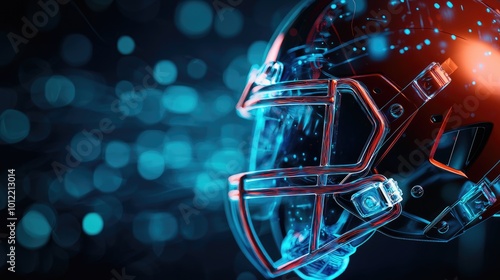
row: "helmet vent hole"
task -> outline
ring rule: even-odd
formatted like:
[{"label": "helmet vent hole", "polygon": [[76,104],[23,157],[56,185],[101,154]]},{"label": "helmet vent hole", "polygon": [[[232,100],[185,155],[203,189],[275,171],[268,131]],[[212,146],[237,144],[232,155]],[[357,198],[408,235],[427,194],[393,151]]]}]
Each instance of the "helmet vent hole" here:
[{"label": "helmet vent hole", "polygon": [[373,91],[374,94],[380,94],[382,92],[380,88],[374,88]]},{"label": "helmet vent hole", "polygon": [[443,116],[438,114],[439,115],[432,115],[430,119],[432,123],[441,123],[443,120]]}]

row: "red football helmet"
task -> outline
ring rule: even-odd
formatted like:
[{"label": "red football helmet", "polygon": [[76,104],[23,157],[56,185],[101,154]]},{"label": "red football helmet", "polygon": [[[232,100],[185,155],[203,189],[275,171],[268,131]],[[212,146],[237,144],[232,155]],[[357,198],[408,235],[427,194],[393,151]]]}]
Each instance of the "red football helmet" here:
[{"label": "red football helmet", "polygon": [[412,240],[446,242],[500,211],[500,127],[500,11],[482,1],[424,1],[390,0],[386,1],[320,0],[301,3],[286,19],[270,46],[265,62],[260,69],[252,71],[237,108],[242,116],[255,121],[249,172],[232,176],[229,181],[227,212],[235,236],[246,255],[265,276],[273,277],[292,271],[305,279],[334,279],[346,269],[350,255],[377,230],[392,237]]}]

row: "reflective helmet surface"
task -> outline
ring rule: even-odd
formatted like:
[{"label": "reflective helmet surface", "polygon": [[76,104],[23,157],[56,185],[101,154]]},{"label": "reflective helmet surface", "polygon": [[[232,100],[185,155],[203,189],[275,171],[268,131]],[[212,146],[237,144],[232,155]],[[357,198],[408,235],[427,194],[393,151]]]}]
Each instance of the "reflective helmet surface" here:
[{"label": "reflective helmet surface", "polygon": [[240,115],[255,121],[249,172],[230,176],[226,209],[233,233],[244,253],[265,276],[274,277],[294,270],[303,279],[334,279],[346,269],[351,254],[377,230],[391,237],[419,241],[447,242],[500,211],[500,113],[500,5],[494,1],[411,1],[403,0],[373,1],[303,1],[286,18],[270,45],[265,61],[261,67],[252,71],[237,108]]}]

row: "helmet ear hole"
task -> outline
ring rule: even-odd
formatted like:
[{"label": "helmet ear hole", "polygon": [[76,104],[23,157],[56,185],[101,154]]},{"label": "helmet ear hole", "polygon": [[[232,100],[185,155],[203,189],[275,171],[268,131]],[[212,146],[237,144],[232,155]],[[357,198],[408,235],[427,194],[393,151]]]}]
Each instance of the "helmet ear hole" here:
[{"label": "helmet ear hole", "polygon": [[381,94],[382,92],[380,88],[375,88],[371,91],[375,94]]}]

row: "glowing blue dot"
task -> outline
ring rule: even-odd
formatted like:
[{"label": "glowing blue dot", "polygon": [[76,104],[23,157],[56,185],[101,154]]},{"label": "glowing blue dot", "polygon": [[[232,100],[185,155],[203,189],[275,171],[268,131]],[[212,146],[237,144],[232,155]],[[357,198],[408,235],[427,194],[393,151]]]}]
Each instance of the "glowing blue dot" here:
[{"label": "glowing blue dot", "polygon": [[159,152],[155,151],[148,151],[140,154],[138,161],[138,172],[144,179],[149,180],[154,180],[160,177],[163,173],[165,169],[165,161],[163,157]]},{"label": "glowing blue dot", "polygon": [[186,86],[171,86],[166,88],[164,94],[162,98],[162,103],[165,108],[170,111],[174,113],[183,114],[191,113],[196,107],[198,103],[198,92],[193,88]]},{"label": "glowing blue dot", "polygon": [[48,102],[55,107],[61,107],[65,106],[69,104],[74,100],[75,96],[75,87],[73,83],[67,77],[56,75],[49,78],[45,84],[45,97]]},{"label": "glowing blue dot", "polygon": [[254,41],[250,46],[247,53],[247,58],[249,63],[253,65],[254,64],[260,65],[263,62],[265,53],[268,43],[264,41]]},{"label": "glowing blue dot", "polygon": [[404,32],[406,35],[410,35],[411,31],[410,33],[410,29],[405,29]]},{"label": "glowing blue dot", "polygon": [[199,79],[203,78],[206,74],[207,70],[207,66],[205,62],[199,59],[193,59],[188,63],[187,67],[187,71],[189,76],[195,79]]},{"label": "glowing blue dot", "polygon": [[176,169],[180,169],[186,167],[191,163],[192,157],[192,150],[191,143],[187,140],[175,140],[167,142],[164,146],[163,154],[166,164],[169,168]]},{"label": "glowing blue dot", "polygon": [[[186,35],[191,36],[200,36],[206,34],[210,29],[213,20],[212,7],[208,3],[200,1],[187,1],[178,5],[175,15],[175,23],[177,27],[180,31]],[[226,14],[221,14],[222,16],[226,16]]]},{"label": "glowing blue dot", "polygon": [[161,84],[163,85],[167,85],[173,83],[177,78],[177,68],[175,64],[171,61],[167,60],[163,60],[158,62],[155,66],[153,71],[153,75],[156,81]]},{"label": "glowing blue dot", "polygon": [[450,0],[449,2],[448,0],[447,5],[449,8],[453,8],[454,5],[453,4]]},{"label": "glowing blue dot", "polygon": [[239,34],[243,27],[243,16],[238,9],[230,8],[223,8],[218,11],[218,15],[222,15],[215,21],[214,29],[222,37],[226,38],[233,37]]},{"label": "glowing blue dot", "polygon": [[437,33],[439,33],[439,29],[438,28],[434,28],[434,32]]},{"label": "glowing blue dot", "polygon": [[391,50],[395,49],[395,47],[396,46],[392,45],[390,47]]},{"label": "glowing blue dot", "polygon": [[440,5],[437,3],[435,3],[434,6],[437,10],[438,9],[440,8]]},{"label": "glowing blue dot", "polygon": [[371,37],[368,42],[369,46],[369,54],[372,59],[377,60],[382,60],[386,58],[388,54],[387,52],[388,46],[387,38],[383,36],[374,36],[376,37]]},{"label": "glowing blue dot", "polygon": [[477,21],[477,25],[480,26],[482,26],[482,22],[481,21]]},{"label": "glowing blue dot", "polygon": [[11,109],[6,109],[0,116],[0,138],[7,143],[11,143],[10,144],[19,142],[25,139],[28,135],[30,131],[30,123],[28,117],[23,113],[19,111]]},{"label": "glowing blue dot", "polygon": [[153,242],[154,241],[166,241],[172,239],[177,233],[178,229],[177,220],[172,214],[168,213],[156,213],[151,215],[148,228],[149,234]]},{"label": "glowing blue dot", "polygon": [[476,85],[476,82],[474,81],[472,81],[472,85]]},{"label": "glowing blue dot", "polygon": [[119,141],[114,141],[109,143],[106,147],[104,157],[107,164],[112,167],[116,168],[120,168],[125,166],[129,163],[131,150],[129,144]]},{"label": "glowing blue dot", "polygon": [[337,5],[336,4],[332,4],[331,7],[331,9],[336,9],[337,7]]},{"label": "glowing blue dot", "polygon": [[456,35],[451,35],[452,40],[456,40],[457,36],[456,38]]},{"label": "glowing blue dot", "polygon": [[95,170],[93,176],[93,181],[96,188],[102,192],[108,193],[116,191],[121,185],[123,180],[122,175],[119,170],[111,168],[105,165],[99,165]]},{"label": "glowing blue dot", "polygon": [[424,42],[426,45],[430,45],[431,43],[432,42],[428,39],[425,39]]},{"label": "glowing blue dot", "polygon": [[93,212],[85,215],[82,222],[82,227],[84,232],[88,235],[98,235],[103,229],[104,223],[102,217],[97,213],[93,213]]},{"label": "glowing blue dot", "polygon": [[420,44],[416,46],[417,51],[418,50],[421,50],[422,48],[422,44],[421,46]]},{"label": "glowing blue dot", "polygon": [[135,47],[135,43],[133,39],[129,36],[122,36],[118,39],[117,44],[118,51],[122,54],[125,55],[131,54],[134,51]]},{"label": "glowing blue dot", "polygon": [[400,54],[404,54],[405,50],[404,52],[404,49],[401,49],[399,50]]},{"label": "glowing blue dot", "polygon": [[17,231],[17,238],[22,245],[27,248],[34,249],[39,248],[43,246],[48,242],[52,229],[52,228],[47,219],[44,215],[37,211],[32,210],[27,213],[23,217],[20,222],[20,227]]},{"label": "glowing blue dot", "polygon": [[72,170],[72,172],[65,174],[64,179],[64,188],[66,192],[70,195],[75,198],[81,198],[85,196],[92,191],[92,176],[91,172],[86,169],[79,167],[79,168]]},{"label": "glowing blue dot", "polygon": [[62,45],[61,55],[65,62],[70,65],[76,67],[85,65],[91,59],[92,53],[92,44],[90,40],[86,37],[80,34],[73,34],[66,37],[63,42]]},{"label": "glowing blue dot", "polygon": [[406,51],[410,50],[409,49],[408,46],[405,46],[404,49]]},{"label": "glowing blue dot", "polygon": [[472,33],[472,29],[467,30],[470,32],[468,33]]}]

